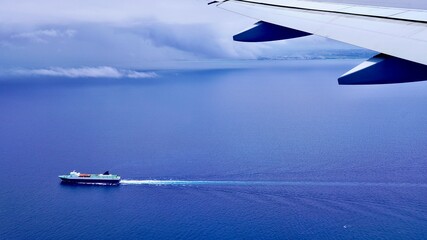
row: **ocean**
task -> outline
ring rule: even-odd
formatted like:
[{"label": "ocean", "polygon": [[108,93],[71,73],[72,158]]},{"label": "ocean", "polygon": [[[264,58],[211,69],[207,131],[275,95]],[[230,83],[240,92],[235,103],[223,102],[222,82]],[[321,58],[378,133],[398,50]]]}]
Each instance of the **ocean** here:
[{"label": "ocean", "polygon": [[[1,76],[0,84],[0,239],[426,239],[427,232],[427,82],[387,85],[357,86],[339,86],[336,79],[362,60],[254,61],[227,63],[184,63],[185,68],[153,69],[159,77],[143,79],[119,78],[75,78],[32,76]],[[57,176],[73,170],[90,173],[110,172],[121,175],[124,180],[121,186],[62,185]]]}]

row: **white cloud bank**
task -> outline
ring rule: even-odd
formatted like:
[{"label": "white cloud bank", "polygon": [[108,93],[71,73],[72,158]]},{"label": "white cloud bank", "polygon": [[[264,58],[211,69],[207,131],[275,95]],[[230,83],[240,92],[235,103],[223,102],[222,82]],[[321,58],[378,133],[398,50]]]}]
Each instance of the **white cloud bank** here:
[{"label": "white cloud bank", "polygon": [[[249,43],[233,42],[232,36],[255,23],[257,20],[243,17],[207,4],[208,1],[196,0],[177,1],[173,0],[125,0],[121,1],[107,0],[42,0],[32,1],[0,0],[0,66],[4,69],[37,69],[30,74],[71,77],[78,72],[100,72],[99,69],[75,69],[45,68],[50,65],[66,68],[78,66],[118,66],[129,69],[160,69],[167,62],[207,60],[262,59],[283,59],[289,56],[311,55],[320,50],[354,49],[355,47],[341,44],[313,36],[299,39],[264,43]],[[116,69],[116,73],[110,69],[109,74],[113,76],[142,77],[137,74],[122,72]]]},{"label": "white cloud bank", "polygon": [[45,76],[57,77],[80,78],[132,78],[136,79],[145,78],[155,78],[159,76],[153,72],[143,72],[128,70],[119,69],[107,66],[102,66],[100,67],[92,67],[70,68],[54,68],[32,69],[24,69],[14,70],[13,73],[19,75]]},{"label": "white cloud bank", "polygon": [[69,38],[74,37],[75,33],[76,35],[76,30],[70,29],[63,30],[51,29],[42,29],[40,30],[26,32],[15,34],[11,36],[11,39],[26,39],[31,40],[37,42],[41,42],[45,43],[48,42],[47,39],[52,38],[62,38],[64,37]]}]

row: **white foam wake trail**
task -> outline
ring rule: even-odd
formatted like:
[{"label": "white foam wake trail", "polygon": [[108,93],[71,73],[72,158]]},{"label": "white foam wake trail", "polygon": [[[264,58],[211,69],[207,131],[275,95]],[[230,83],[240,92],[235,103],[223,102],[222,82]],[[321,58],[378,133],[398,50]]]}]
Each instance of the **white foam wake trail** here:
[{"label": "white foam wake trail", "polygon": [[138,180],[124,179],[119,182],[123,185],[178,185],[182,186],[199,185],[211,185],[234,186],[258,186],[262,185],[267,186],[349,186],[347,187],[355,186],[378,187],[421,187],[426,188],[427,184],[419,183],[385,183],[363,182],[321,182],[299,181],[241,181],[207,180],[203,181],[199,180]]},{"label": "white foam wake trail", "polygon": [[256,182],[244,181],[203,181],[181,180],[128,180],[124,179],[119,183],[126,185],[249,185],[254,183]]}]

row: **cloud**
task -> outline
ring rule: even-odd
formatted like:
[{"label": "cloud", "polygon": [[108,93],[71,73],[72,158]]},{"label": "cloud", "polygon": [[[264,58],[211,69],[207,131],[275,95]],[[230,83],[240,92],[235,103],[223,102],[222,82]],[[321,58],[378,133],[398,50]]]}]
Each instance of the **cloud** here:
[{"label": "cloud", "polygon": [[[208,6],[207,1],[197,0],[190,0],[182,1],[178,4],[173,0],[152,1],[146,0],[125,0],[121,2],[110,0],[77,1],[55,0],[42,0],[35,2],[30,1],[18,2],[11,0],[6,0],[1,3],[0,15],[0,49],[0,62],[12,67],[69,66],[71,61],[87,66],[99,65],[114,66],[123,66],[127,64],[117,64],[118,59],[133,64],[129,68],[138,67],[150,64],[152,59],[157,60],[185,60],[229,58],[255,58],[260,45],[249,45],[237,44],[232,41],[232,35],[256,21],[220,9],[213,6]],[[38,43],[50,43],[42,45]]]},{"label": "cloud", "polygon": [[[187,0],[183,1],[169,0],[162,0],[158,1],[148,0],[124,0],[120,1],[112,0],[75,0],[71,1],[67,0],[44,0],[30,1],[2,0],[0,4],[0,23],[8,25],[31,26],[37,26],[55,24],[70,24],[93,23],[129,25],[139,20],[149,18],[158,18],[170,23],[182,23],[209,22],[218,17],[219,12],[222,16],[223,21],[226,11],[207,5],[207,1],[199,0]],[[235,15],[230,13],[229,16]]]},{"label": "cloud", "polygon": [[156,73],[152,72],[143,72],[131,71],[127,71],[126,76],[126,77],[131,78],[154,78],[159,76]]},{"label": "cloud", "polygon": [[280,59],[284,56],[299,55],[303,52],[329,49],[334,46],[339,49],[347,47],[321,38],[310,37],[299,39],[266,43],[247,43],[233,42],[232,36],[256,22],[256,20],[243,17],[215,7],[206,5],[206,1],[198,0],[180,1],[178,5],[175,0],[152,1],[148,0],[126,0],[119,2],[111,0],[76,1],[58,0],[22,1],[5,0],[0,5],[0,66],[5,69],[23,68],[32,69],[43,69],[58,73],[45,66],[56,66],[66,68],[78,66],[118,66],[129,69],[159,69],[165,66],[164,62],[187,60],[250,59],[266,58],[271,59]]},{"label": "cloud", "polygon": [[123,26],[96,24],[73,25],[69,26],[50,25],[31,31],[9,32],[2,32],[0,27],[0,64],[4,68],[44,68],[48,66],[68,67],[83,66],[118,66],[130,69],[151,69],[161,67],[159,61],[222,59],[255,59],[263,44],[244,44],[233,42],[231,35],[239,30],[233,31],[211,24],[194,23],[190,24],[174,24],[148,19],[132,26]]},{"label": "cloud", "polygon": [[99,67],[92,67],[70,68],[60,68],[58,67],[54,68],[32,69],[25,69],[13,70],[12,73],[18,75],[46,76],[53,77],[83,78],[136,78],[155,78],[159,76],[153,72],[142,72],[129,70],[117,69],[112,67],[104,66]]},{"label": "cloud", "polygon": [[40,30],[33,31],[29,32],[26,32],[14,34],[11,37],[11,39],[24,39],[31,40],[37,42],[43,42],[43,43],[47,42],[47,39],[52,38],[62,38],[64,37],[69,38],[74,37],[75,33],[76,35],[76,30],[70,29],[63,30],[51,29],[42,29]]},{"label": "cloud", "polygon": [[212,24],[191,23],[185,24],[169,23],[152,20],[148,20],[130,27],[124,29],[131,32],[140,38],[151,43],[155,47],[160,48],[165,47],[192,54],[197,57],[206,58],[253,58],[253,53],[260,47],[255,45],[239,44],[232,41],[232,36],[235,31]]}]

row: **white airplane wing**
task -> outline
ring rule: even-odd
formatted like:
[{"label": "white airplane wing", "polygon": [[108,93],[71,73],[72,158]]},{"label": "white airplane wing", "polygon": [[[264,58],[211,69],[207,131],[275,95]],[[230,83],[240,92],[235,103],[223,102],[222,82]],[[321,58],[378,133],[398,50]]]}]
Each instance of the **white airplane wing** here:
[{"label": "white airplane wing", "polygon": [[339,78],[339,84],[374,84],[407,82],[427,80],[427,10],[395,8],[337,3],[298,0],[226,0],[211,2],[222,8],[260,21],[254,27],[234,36],[234,40],[246,42],[272,41],[300,37],[313,34],[373,50],[381,53],[351,70]]}]

